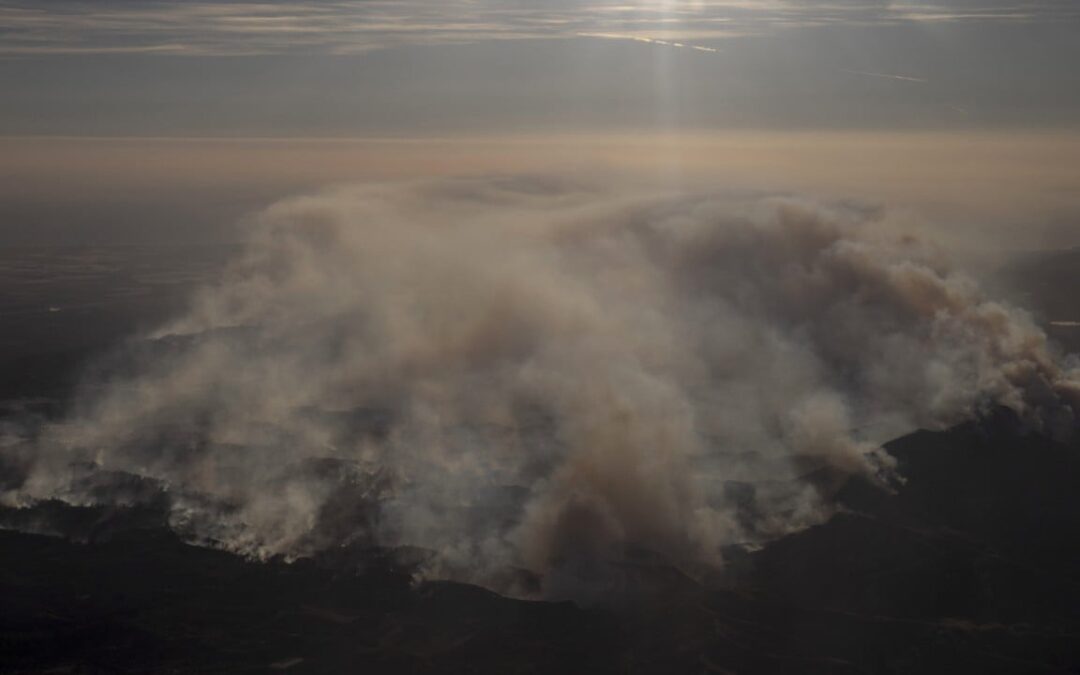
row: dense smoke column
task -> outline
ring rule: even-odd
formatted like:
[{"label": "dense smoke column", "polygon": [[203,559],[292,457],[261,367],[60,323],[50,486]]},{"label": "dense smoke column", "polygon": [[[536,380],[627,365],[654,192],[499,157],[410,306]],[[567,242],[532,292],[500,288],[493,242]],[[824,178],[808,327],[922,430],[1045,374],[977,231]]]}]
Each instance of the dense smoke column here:
[{"label": "dense smoke column", "polygon": [[[818,467],[885,477],[892,469],[877,443],[913,427],[950,425],[991,405],[1008,405],[1048,432],[1070,433],[1080,401],[1076,364],[1060,357],[1024,311],[986,298],[974,281],[952,269],[943,254],[910,234],[902,221],[882,211],[815,204],[801,199],[644,195],[632,189],[535,178],[457,180],[342,188],[278,203],[255,220],[248,249],[219,282],[199,293],[186,313],[132,350],[122,372],[90,386],[75,411],[29,440],[9,440],[4,451],[27,468],[25,479],[4,488],[9,504],[54,497],[75,503],[139,501],[149,492],[167,494],[172,525],[190,539],[258,556],[300,556],[347,544],[421,547],[433,552],[426,573],[504,586],[506,569],[523,568],[547,576],[549,593],[570,592],[630,545],[656,552],[688,570],[720,564],[723,544],[766,539],[819,521],[828,514],[827,500],[801,476]],[[118,476],[136,477],[141,489],[118,490]]]}]

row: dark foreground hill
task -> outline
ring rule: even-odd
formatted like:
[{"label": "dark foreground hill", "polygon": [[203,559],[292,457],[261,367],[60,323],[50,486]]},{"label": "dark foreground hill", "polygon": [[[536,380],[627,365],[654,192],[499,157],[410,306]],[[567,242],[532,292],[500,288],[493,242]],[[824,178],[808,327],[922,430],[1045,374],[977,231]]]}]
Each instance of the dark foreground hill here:
[{"label": "dark foreground hill", "polygon": [[244,672],[334,673],[355,672],[455,673],[1080,673],[1080,451],[1029,432],[1004,410],[988,419],[938,433],[918,432],[887,445],[907,480],[892,494],[859,479],[848,480],[836,496],[841,511],[826,523],[752,551],[731,550],[724,577],[699,584],[648,554],[632,552],[610,566],[620,589],[591,607],[508,599],[476,587],[450,583],[411,584],[409,551],[364,551],[289,564],[249,562],[226,553],[185,545],[163,525],[154,510],[77,509],[56,503],[2,515],[7,525],[28,528],[47,523],[88,533],[91,544],[10,531],[0,532],[0,671],[61,673]]}]

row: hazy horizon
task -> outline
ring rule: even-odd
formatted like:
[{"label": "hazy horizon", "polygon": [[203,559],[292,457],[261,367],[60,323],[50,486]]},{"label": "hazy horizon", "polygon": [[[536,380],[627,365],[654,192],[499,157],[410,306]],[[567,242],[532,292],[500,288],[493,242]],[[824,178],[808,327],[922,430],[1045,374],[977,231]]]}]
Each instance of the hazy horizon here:
[{"label": "hazy horizon", "polygon": [[235,222],[282,197],[333,183],[489,173],[609,173],[701,189],[802,192],[832,199],[861,198],[891,208],[920,210],[954,241],[984,223],[989,239],[968,239],[984,248],[1047,248],[1078,243],[1080,126],[1080,44],[1075,38],[1080,11],[1069,1],[959,0],[892,1],[668,0],[657,2],[490,0],[295,3],[284,0],[170,3],[159,0],[33,2],[0,0],[0,88],[0,173],[4,178],[0,241],[41,241],[58,235],[84,241],[231,239]]}]

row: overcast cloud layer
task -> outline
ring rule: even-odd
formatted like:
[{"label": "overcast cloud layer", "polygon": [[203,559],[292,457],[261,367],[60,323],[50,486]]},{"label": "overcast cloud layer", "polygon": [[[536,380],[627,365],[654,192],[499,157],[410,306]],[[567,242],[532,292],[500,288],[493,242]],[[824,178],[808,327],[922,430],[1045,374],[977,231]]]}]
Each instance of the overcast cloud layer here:
[{"label": "overcast cloud layer", "polygon": [[1035,3],[1010,0],[891,2],[886,0],[792,1],[780,0],[683,0],[660,2],[617,2],[610,0],[411,0],[309,3],[283,2],[194,2],[61,0],[46,3],[11,0],[0,3],[0,26],[5,31],[0,54],[126,53],[139,52],[188,55],[247,54],[313,50],[353,53],[390,46],[536,38],[553,38],[592,34],[689,42],[768,33],[795,27],[921,23],[992,22],[1022,23],[1076,20],[1080,13],[1074,2],[1062,0]]},{"label": "overcast cloud layer", "polygon": [[809,2],[716,0],[621,3],[592,0],[549,2],[514,0],[418,0],[313,3],[261,2],[52,1],[0,0],[0,86],[7,94],[0,108],[0,135],[135,136],[289,136],[412,135],[538,131],[765,129],[1075,129],[1080,119],[1079,8],[1069,0],[1025,3],[996,0],[937,2]]}]

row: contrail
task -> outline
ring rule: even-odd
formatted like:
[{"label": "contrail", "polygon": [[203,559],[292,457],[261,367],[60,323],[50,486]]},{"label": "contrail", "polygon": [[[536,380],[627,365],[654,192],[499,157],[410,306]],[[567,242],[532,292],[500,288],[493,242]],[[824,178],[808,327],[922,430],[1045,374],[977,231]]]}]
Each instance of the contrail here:
[{"label": "contrail", "polygon": [[927,79],[909,76],[895,74],[881,73],[846,69],[842,69],[842,72],[873,77],[891,79],[910,82],[923,83],[929,82]]},{"label": "contrail", "polygon": [[588,37],[606,39],[623,40],[627,40],[657,45],[690,49],[705,52],[716,53],[720,50],[710,47],[657,39],[646,37],[630,35],[606,33],[576,33],[581,37]]}]

